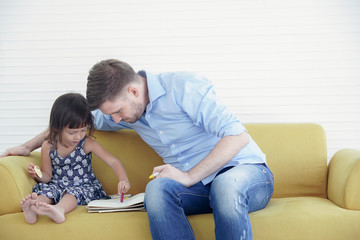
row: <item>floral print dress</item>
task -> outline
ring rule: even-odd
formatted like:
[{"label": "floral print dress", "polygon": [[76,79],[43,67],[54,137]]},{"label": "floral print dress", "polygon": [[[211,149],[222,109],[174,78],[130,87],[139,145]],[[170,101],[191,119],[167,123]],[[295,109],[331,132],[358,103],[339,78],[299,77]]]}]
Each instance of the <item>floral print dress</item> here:
[{"label": "floral print dress", "polygon": [[70,194],[76,197],[77,201],[77,205],[87,205],[90,201],[106,197],[105,191],[103,189],[101,184],[94,174],[91,163],[92,159],[92,153],[86,154],[83,148],[85,137],[78,144],[74,151],[67,156],[63,158],[59,155],[56,150],[52,148],[49,153],[52,164],[52,180],[48,183],[39,183],[33,187],[33,192],[35,192],[39,195],[43,195],[54,200],[55,204],[59,202],[63,195],[66,193]]}]

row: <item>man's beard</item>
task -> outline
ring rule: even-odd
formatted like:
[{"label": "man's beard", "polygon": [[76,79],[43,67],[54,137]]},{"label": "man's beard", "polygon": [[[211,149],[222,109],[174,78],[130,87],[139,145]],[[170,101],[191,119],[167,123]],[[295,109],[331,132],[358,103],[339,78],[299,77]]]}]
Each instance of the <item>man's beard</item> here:
[{"label": "man's beard", "polygon": [[132,103],[132,108],[135,109],[134,118],[130,119],[129,118],[126,122],[130,123],[134,123],[140,119],[144,112],[145,111],[145,107],[141,104]]}]

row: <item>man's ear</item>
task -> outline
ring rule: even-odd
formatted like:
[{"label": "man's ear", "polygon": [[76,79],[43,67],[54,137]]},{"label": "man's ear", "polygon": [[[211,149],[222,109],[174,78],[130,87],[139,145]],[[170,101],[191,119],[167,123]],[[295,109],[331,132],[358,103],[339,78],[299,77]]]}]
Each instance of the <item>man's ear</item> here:
[{"label": "man's ear", "polygon": [[139,95],[139,92],[137,88],[133,86],[129,86],[128,89],[128,93],[135,96],[136,97],[140,96]]}]

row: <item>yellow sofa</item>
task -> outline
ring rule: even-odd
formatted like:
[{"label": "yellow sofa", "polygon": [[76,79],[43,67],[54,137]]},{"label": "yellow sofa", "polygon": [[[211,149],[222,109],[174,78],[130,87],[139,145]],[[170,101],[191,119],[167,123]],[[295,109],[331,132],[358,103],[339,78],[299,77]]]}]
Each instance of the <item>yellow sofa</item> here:
[{"label": "yellow sofa", "polygon": [[[341,150],[335,154],[327,166],[327,150],[325,134],[323,129],[320,125],[300,123],[301,124],[245,124],[246,128],[267,156],[267,161],[275,176],[275,192],[267,208],[250,214],[254,239],[279,240],[305,239],[310,240],[360,239],[360,151],[348,149]],[[66,221],[58,225],[45,216],[39,216],[37,224],[31,225],[26,223],[19,203],[23,197],[30,193],[35,182],[27,175],[26,166],[31,161],[40,165],[40,153],[34,152],[28,157],[13,156],[0,159],[0,240],[11,239],[52,239],[151,239],[146,212],[88,213],[84,205],[66,215]],[[153,167],[163,163],[158,155],[132,130],[124,130],[117,132],[96,132],[96,140],[122,161],[127,171],[131,185],[130,193],[135,194],[144,191]],[[214,225],[212,214],[188,216],[197,239],[209,240],[214,238]],[[93,164],[95,173],[102,183],[107,194],[114,194],[116,190],[117,180],[111,169],[94,157]]]}]

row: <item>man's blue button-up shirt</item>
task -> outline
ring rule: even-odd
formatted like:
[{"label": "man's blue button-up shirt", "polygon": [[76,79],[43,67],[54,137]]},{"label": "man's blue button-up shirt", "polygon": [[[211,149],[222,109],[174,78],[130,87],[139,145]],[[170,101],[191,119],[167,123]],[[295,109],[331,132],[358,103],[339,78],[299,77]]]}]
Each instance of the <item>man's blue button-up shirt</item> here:
[{"label": "man's blue button-up shirt", "polygon": [[[156,75],[140,70],[139,75],[146,76],[149,96],[149,102],[141,118],[136,123],[128,123],[120,121],[119,123],[114,122],[111,116],[105,115],[98,110],[93,111],[96,129],[107,131],[116,131],[124,128],[136,130],[143,140],[149,145],[162,157],[163,161],[183,171],[188,171],[205,158],[222,137],[230,135],[239,135],[246,130],[243,125],[238,119],[216,96],[212,83],[205,78],[196,74],[185,72],[163,73]],[[250,136],[250,142],[229,162],[223,167],[234,166],[240,164],[265,163],[265,156]],[[201,181],[205,184],[211,182],[218,172],[215,172]]]}]

